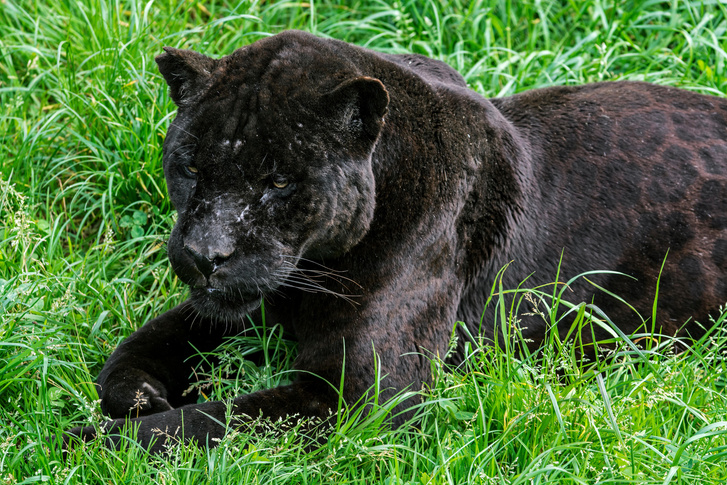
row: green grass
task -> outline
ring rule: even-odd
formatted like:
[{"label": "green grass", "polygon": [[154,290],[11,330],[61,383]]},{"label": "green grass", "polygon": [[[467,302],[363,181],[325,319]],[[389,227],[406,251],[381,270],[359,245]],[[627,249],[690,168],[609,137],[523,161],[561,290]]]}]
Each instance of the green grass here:
[{"label": "green grass", "polygon": [[[436,379],[424,393],[417,426],[393,431],[380,427],[380,415],[350,417],[321,449],[310,451],[294,438],[295,432],[229,436],[214,451],[174,449],[161,458],[149,459],[134,445],[116,453],[91,444],[63,463],[46,439],[71,426],[101,420],[92,383],[105,359],[121,340],[151,317],[179,303],[187,292],[170,271],[163,245],[174,221],[161,169],[161,141],[175,110],[152,60],[164,45],[192,48],[217,57],[271,33],[294,27],[389,52],[418,52],[444,60],[462,73],[473,88],[489,97],[537,87],[617,79],[639,79],[720,95],[727,93],[727,5],[716,1],[461,1],[365,0],[341,2],[70,0],[0,0],[0,484],[27,483],[425,483],[723,483],[727,478],[727,370],[723,358],[724,324],[688,351],[674,356],[667,341],[647,352],[635,352],[628,339],[618,338],[613,357],[590,367],[577,365],[566,344],[555,342],[542,356],[518,359],[507,349],[474,350],[464,367],[445,373],[439,361],[431,361]],[[294,346],[272,335],[228,346],[223,364],[245,370],[213,381],[206,391],[211,398],[223,398],[287,380]],[[244,360],[245,349],[266,347],[270,364],[259,369]]]}]

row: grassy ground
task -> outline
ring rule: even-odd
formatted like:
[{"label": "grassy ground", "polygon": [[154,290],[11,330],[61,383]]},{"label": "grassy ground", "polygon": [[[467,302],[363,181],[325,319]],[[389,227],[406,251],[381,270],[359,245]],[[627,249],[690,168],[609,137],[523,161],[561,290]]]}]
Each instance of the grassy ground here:
[{"label": "grassy ground", "polygon": [[[414,51],[442,59],[460,71],[474,89],[487,96],[505,95],[534,87],[615,79],[647,80],[719,95],[727,93],[727,6],[715,0],[659,2],[652,1],[566,0],[323,1],[310,3],[260,1],[94,0],[0,0],[0,484],[29,483],[423,483],[723,483],[727,478],[727,370],[718,346],[726,339],[721,326],[689,351],[673,356],[667,342],[647,353],[633,351],[628,339],[620,339],[613,359],[588,368],[579,366],[566,353],[545,352],[541,360],[515,359],[507,349],[474,350],[465,367],[453,373],[442,372],[440,362],[432,361],[436,377],[421,406],[418,426],[394,431],[379,428],[376,416],[343,422],[324,447],[307,453],[294,438],[295,433],[227,437],[215,451],[173,449],[162,458],[150,459],[134,447],[115,453],[90,444],[64,464],[45,439],[75,424],[100,421],[93,381],[105,359],[122,339],[152,316],[181,302],[186,291],[169,270],[163,245],[174,218],[163,182],[160,144],[174,110],[152,58],[166,45],[191,48],[218,56],[271,33],[295,27],[390,52]],[[227,347],[223,363],[246,370],[212,384],[208,394],[215,399],[277,383],[289,366],[295,346],[271,336]],[[259,368],[241,360],[247,347],[267,348],[271,364]]]}]

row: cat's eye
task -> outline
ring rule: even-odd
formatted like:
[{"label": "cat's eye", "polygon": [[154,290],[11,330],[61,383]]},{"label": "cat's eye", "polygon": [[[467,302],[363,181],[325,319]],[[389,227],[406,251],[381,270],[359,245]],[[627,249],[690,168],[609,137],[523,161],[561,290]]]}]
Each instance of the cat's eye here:
[{"label": "cat's eye", "polygon": [[187,165],[183,167],[184,172],[189,176],[194,177],[198,174],[198,169],[195,167],[191,165]]},{"label": "cat's eye", "polygon": [[272,182],[274,187],[278,189],[282,189],[286,188],[289,184],[289,182],[285,179],[281,177],[282,178],[274,178]]}]

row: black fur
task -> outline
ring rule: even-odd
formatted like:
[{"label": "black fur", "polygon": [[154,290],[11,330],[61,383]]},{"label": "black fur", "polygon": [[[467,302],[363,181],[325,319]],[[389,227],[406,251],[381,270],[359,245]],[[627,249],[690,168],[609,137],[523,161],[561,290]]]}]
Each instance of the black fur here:
[{"label": "black fur", "polygon": [[[192,288],[190,300],[149,322],[119,345],[97,379],[103,410],[115,419],[104,426],[114,432],[130,414],[140,413],[138,439],[158,452],[170,435],[204,442],[224,435],[225,403],[195,404],[196,396],[182,396],[189,384],[194,350],[211,351],[226,336],[245,331],[246,313],[256,314],[262,297],[268,321],[279,322],[300,342],[295,368],[302,371],[292,384],[237,397],[230,405],[237,424],[261,414],[272,419],[292,414],[326,419],[338,403],[335,387],[345,371],[344,399],[353,404],[375,383],[375,350],[387,397],[405,389],[417,390],[430,378],[428,356],[445,355],[453,323],[459,320],[493,340],[494,327],[479,328],[481,314],[498,270],[513,260],[504,277],[505,287],[513,287],[532,273],[528,287],[554,281],[562,250],[561,281],[590,269],[612,269],[636,276],[603,275],[592,278],[649,316],[662,260],[670,250],[661,280],[656,326],[664,333],[676,334],[691,316],[703,323],[727,298],[727,100],[633,81],[541,89],[507,98],[487,100],[467,88],[461,76],[441,62],[414,55],[388,55],[299,32],[288,32],[259,41],[217,61],[199,54],[167,48],[156,60],[179,110],[164,144],[164,165],[169,191],[179,215],[167,247],[175,273]],[[628,334],[642,323],[630,309],[584,282],[572,285],[571,301],[594,301]],[[546,322],[523,315],[524,336],[541,345]],[[698,337],[702,329],[691,319],[682,332]],[[94,428],[76,428],[68,436],[94,437]],[[404,413],[392,419],[397,426],[408,415]]]}]

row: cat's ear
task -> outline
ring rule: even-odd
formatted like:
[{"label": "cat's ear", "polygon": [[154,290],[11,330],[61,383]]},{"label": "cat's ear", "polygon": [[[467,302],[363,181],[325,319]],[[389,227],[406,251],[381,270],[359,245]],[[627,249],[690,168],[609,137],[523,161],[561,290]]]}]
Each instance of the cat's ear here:
[{"label": "cat's ear", "polygon": [[351,131],[361,131],[375,139],[383,126],[389,100],[388,92],[382,82],[374,78],[363,76],[344,81],[331,91],[322,96],[319,103],[320,108],[327,116],[338,118],[344,129]]},{"label": "cat's ear", "polygon": [[216,60],[194,51],[177,49],[169,47],[164,47],[164,53],[155,58],[160,71],[170,88],[170,96],[176,105],[180,106],[199,89],[205,85],[216,65]]}]

